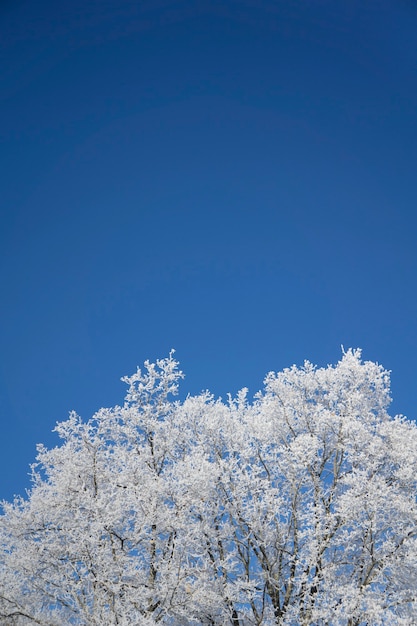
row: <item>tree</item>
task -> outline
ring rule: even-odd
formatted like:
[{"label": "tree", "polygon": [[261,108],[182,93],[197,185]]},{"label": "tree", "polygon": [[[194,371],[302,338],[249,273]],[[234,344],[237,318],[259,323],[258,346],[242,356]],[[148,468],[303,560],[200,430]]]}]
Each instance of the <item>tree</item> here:
[{"label": "tree", "polygon": [[74,413],[56,427],[63,444],[51,450],[40,446],[33,470],[33,486],[27,498],[5,504],[0,526],[3,553],[0,571],[0,623],[7,625],[80,626],[222,625],[239,626],[259,625],[364,626],[416,624],[417,608],[417,510],[416,506],[417,428],[412,421],[388,415],[389,375],[380,365],[361,361],[360,351],[349,350],[337,365],[317,369],[309,363],[266,376],[265,389],[250,403],[245,389],[225,403],[206,393],[180,401],[173,401],[182,374],[172,354],[123,380],[129,385],[125,405],[101,410],[86,424]]}]

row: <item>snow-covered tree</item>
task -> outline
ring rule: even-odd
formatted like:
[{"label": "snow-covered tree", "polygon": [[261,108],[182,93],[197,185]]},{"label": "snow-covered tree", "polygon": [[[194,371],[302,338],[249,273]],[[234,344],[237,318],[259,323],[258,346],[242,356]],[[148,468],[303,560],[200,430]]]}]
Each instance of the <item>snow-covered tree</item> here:
[{"label": "snow-covered tree", "polygon": [[33,486],[28,498],[5,504],[0,523],[0,623],[6,625],[78,626],[225,625],[392,626],[417,624],[417,426],[401,417],[389,417],[389,374],[377,364],[361,361],[360,351],[348,351],[337,365],[319,369],[306,362],[302,368],[293,367],[266,377],[264,390],[250,403],[245,389],[225,403],[207,393],[178,402],[173,399],[182,374],[172,354],[123,380],[129,385],[125,405],[101,410],[87,423],[74,414],[56,427],[63,445],[50,450],[40,446],[33,470]]}]

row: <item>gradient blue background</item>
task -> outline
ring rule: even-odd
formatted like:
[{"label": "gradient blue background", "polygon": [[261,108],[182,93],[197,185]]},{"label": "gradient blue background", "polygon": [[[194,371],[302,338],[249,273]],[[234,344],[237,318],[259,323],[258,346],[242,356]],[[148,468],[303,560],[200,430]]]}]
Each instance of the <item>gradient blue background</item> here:
[{"label": "gradient blue background", "polygon": [[417,9],[413,2],[348,0],[135,0],[3,1],[0,11],[1,127],[1,384],[0,497],[9,499],[29,486],[28,470],[35,457],[35,443],[57,444],[52,428],[74,408],[86,419],[98,408],[123,402],[125,388],[119,377],[131,373],[145,360],[166,356],[173,346],[186,374],[182,393],[211,389],[216,396],[248,386],[252,395],[260,388],[265,373],[308,360],[321,365],[339,360],[342,345],[363,348],[364,358],[378,361],[393,371],[393,411],[417,418],[416,246],[417,216]]}]

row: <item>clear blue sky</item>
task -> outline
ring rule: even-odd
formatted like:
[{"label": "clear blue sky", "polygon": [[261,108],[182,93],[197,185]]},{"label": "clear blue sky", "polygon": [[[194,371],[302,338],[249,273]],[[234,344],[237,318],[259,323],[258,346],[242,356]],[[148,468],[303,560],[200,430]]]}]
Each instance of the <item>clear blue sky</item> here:
[{"label": "clear blue sky", "polygon": [[125,387],[119,377],[133,372],[146,358],[164,357],[173,346],[187,376],[182,391],[194,393],[207,388],[221,396],[247,385],[253,394],[260,388],[265,372],[309,360],[322,365],[339,360],[341,347],[362,347],[364,358],[378,361],[393,371],[393,411],[417,418],[417,245],[417,7],[407,0],[129,0],[9,0],[0,7],[1,248],[0,497],[9,499],[29,486],[27,473],[38,443],[57,444],[51,429],[74,409],[87,419],[97,408],[123,402]]}]

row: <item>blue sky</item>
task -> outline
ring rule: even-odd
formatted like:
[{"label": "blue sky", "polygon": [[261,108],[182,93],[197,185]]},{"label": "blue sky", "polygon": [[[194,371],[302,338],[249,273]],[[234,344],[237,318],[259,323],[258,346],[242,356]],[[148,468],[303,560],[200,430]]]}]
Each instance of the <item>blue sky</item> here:
[{"label": "blue sky", "polygon": [[393,410],[417,419],[416,245],[417,227],[417,9],[408,1],[310,0],[140,0],[40,0],[36,2],[17,0],[3,3],[0,9],[1,246],[0,405],[1,416],[0,497],[8,499],[29,487],[28,471],[37,443],[57,444],[51,429],[74,409],[87,419],[98,408],[122,402],[126,388],[119,378],[134,371],[144,360],[166,356],[173,346],[186,374],[182,391],[196,393],[207,388],[222,396],[246,385],[255,394],[267,372],[309,360],[322,366],[340,359],[341,347],[362,347],[364,358],[378,361],[392,371]]}]

